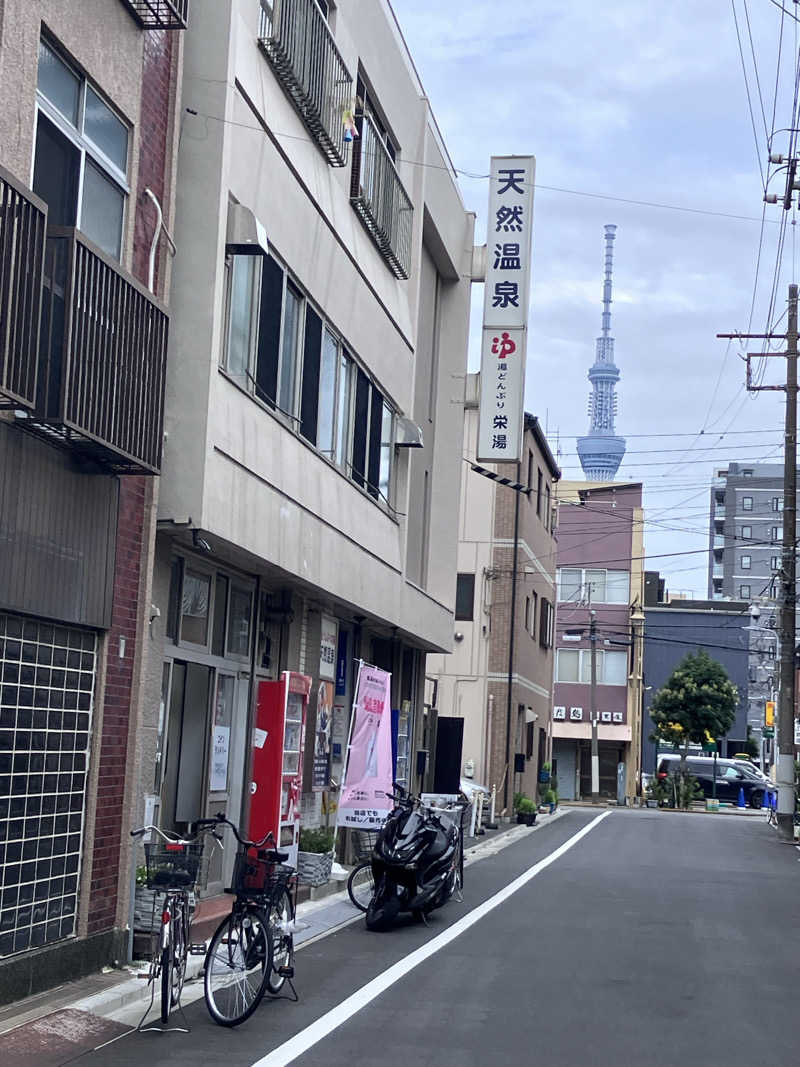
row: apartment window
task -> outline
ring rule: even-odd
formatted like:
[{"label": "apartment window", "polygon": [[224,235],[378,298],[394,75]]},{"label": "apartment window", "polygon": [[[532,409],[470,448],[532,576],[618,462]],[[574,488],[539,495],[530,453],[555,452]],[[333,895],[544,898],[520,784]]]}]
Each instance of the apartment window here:
[{"label": "apartment window", "polygon": [[752,496],[742,496],[742,511],[753,511],[753,500]]},{"label": "apartment window", "polygon": [[783,537],[783,526],[773,526],[770,531],[771,541],[775,543],[782,541]]},{"label": "apartment window", "polygon": [[744,584],[739,586],[739,598],[742,600],[749,600],[751,595],[751,586],[748,584]]},{"label": "apartment window", "polygon": [[751,556],[748,554],[743,554],[740,558],[740,569],[747,570],[751,568]]},{"label": "apartment window", "polygon": [[[556,656],[556,682],[591,683],[591,651],[587,649],[574,650],[570,649],[558,649]],[[596,656],[596,667],[597,683],[605,685],[627,685],[628,661],[626,652],[615,652],[597,651]]]},{"label": "apartment window", "polygon": [[783,497],[772,497],[772,510],[775,512],[783,512]]},{"label": "apartment window", "polygon": [[542,521],[544,522],[545,528],[549,530],[550,526],[551,498],[551,493],[549,484],[545,484],[544,491],[544,514],[542,517]]},{"label": "apartment window", "polygon": [[627,604],[629,597],[629,572],[598,569],[559,568],[557,574],[559,601],[590,601],[594,603],[606,603]]},{"label": "apartment window", "polygon": [[752,539],[752,526],[746,525],[741,527],[741,537],[744,539]]},{"label": "apartment window", "polygon": [[531,600],[529,625],[527,628],[529,633],[532,638],[535,638],[536,634],[537,615],[539,610],[538,603],[538,594],[534,591],[532,591],[530,599]]},{"label": "apartment window", "polygon": [[746,469],[742,471],[742,476],[745,477],[752,477],[753,475],[753,470],[751,469]]},{"label": "apartment window", "polygon": [[359,74],[357,78],[356,97],[356,118],[357,126],[360,130],[359,118],[364,115],[368,116],[385,146],[392,161],[396,163],[397,153],[397,148],[382,119],[374,101],[367,90],[364,82]]},{"label": "apartment window", "polygon": [[542,500],[543,492],[543,475],[541,470],[537,468],[537,485],[536,508],[537,516],[541,517]]},{"label": "apartment window", "polygon": [[349,355],[341,339],[318,312],[280,264],[270,255],[229,255],[226,264],[228,275],[228,319],[223,368],[260,400],[289,419],[292,428],[375,497],[390,503],[395,413],[388,401]]},{"label": "apartment window", "polygon": [[455,619],[461,621],[472,621],[474,616],[474,595],[475,577],[474,573],[458,573],[457,578],[455,613]]},{"label": "apartment window", "polygon": [[46,41],[39,40],[37,116],[33,188],[48,204],[48,221],[51,225],[76,226],[94,243],[113,258],[120,259],[127,187],[129,129],[87,80],[71,68]]},{"label": "apartment window", "polygon": [[772,556],[770,560],[770,567],[772,571],[778,571],[780,568],[780,556]]},{"label": "apartment window", "polygon": [[554,611],[553,606],[547,599],[543,597],[540,604],[539,635],[539,643],[541,647],[546,649],[552,647],[553,641],[553,629]]},{"label": "apartment window", "polygon": [[528,449],[527,468],[527,488],[529,492],[533,490],[533,480],[534,460],[532,451]]}]

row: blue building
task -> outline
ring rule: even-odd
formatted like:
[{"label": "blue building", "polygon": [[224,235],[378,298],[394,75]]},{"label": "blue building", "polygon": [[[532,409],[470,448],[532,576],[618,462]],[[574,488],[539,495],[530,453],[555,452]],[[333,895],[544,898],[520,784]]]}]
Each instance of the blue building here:
[{"label": "blue building", "polygon": [[735,721],[720,747],[720,755],[727,756],[742,751],[747,737],[748,679],[748,644],[750,619],[747,603],[733,602],[678,600],[645,607],[643,670],[644,674],[642,749],[642,771],[651,774],[655,768],[656,744],[649,739],[654,727],[649,710],[653,697],[685,656],[703,649],[724,667],[731,681],[737,686],[740,696]]}]

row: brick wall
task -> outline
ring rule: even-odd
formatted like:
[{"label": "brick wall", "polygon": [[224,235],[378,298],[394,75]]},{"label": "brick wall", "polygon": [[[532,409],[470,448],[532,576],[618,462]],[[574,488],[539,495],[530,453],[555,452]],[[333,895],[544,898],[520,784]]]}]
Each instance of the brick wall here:
[{"label": "brick wall", "polygon": [[[167,158],[177,65],[174,60],[176,34],[168,31],[150,31],[144,34],[139,170],[137,183],[138,195],[136,209],[133,271],[139,280],[147,284],[149,254],[156,217],[156,210],[150,199],[144,196],[144,191],[148,186],[160,201],[164,214],[164,224],[169,227],[169,200],[166,187],[168,177]],[[163,236],[156,253],[155,293],[159,296],[163,291],[163,261],[164,241]]]},{"label": "brick wall", "polygon": [[[147,507],[151,489],[150,481],[143,476],[121,477],[115,565],[112,622],[107,644],[106,679],[100,731],[94,835],[91,844],[91,872],[87,922],[87,935],[115,927],[120,880],[127,876],[120,868],[126,776],[134,762],[129,759],[128,744],[133,716],[138,643],[147,620],[145,606],[139,602],[144,567],[150,567],[151,549]],[[175,34],[152,30],[144,34],[139,170],[137,184],[133,272],[140,281],[147,285],[148,262],[155,215],[153,203],[142,195],[146,187],[151,188],[162,204],[168,226],[169,174],[168,155],[177,73]],[[156,294],[164,290],[161,255],[156,256]],[[120,657],[120,640],[125,639],[125,655]]]}]

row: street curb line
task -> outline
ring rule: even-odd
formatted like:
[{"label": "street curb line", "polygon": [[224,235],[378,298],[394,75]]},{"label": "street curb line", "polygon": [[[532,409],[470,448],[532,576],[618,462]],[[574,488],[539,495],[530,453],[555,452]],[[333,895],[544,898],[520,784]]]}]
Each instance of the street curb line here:
[{"label": "street curb line", "polygon": [[[66,1007],[108,1018],[127,1011],[139,1003],[143,1008],[150,995],[147,979],[132,977],[109,990],[93,994],[71,1003]],[[567,813],[569,809],[559,808],[544,821],[531,827],[513,824],[487,841],[481,841],[465,850],[465,866],[487,859],[534,832],[542,829]],[[346,888],[319,901],[308,901],[298,906],[297,918],[302,919],[323,910],[325,906],[340,903],[346,896]],[[296,953],[347,927],[363,917],[363,913],[358,913],[308,938],[296,946]],[[197,979],[203,967],[204,957],[190,956],[187,962],[187,985]],[[202,996],[202,982],[196,987],[187,989],[186,994],[197,994],[182,998],[183,1003],[187,1005]]]}]

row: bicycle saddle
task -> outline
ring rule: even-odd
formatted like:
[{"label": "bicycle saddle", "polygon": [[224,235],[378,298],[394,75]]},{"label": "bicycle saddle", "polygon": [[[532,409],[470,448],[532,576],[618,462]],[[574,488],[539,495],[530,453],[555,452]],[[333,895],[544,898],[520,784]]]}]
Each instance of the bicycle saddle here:
[{"label": "bicycle saddle", "polygon": [[290,854],[271,849],[265,849],[258,852],[258,858],[269,862],[282,863],[288,860]]}]

